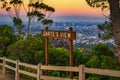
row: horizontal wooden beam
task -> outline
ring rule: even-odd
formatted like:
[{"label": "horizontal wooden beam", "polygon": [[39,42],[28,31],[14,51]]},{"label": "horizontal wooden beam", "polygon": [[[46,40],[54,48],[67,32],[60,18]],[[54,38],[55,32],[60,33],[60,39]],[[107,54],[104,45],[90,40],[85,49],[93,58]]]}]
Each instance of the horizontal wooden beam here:
[{"label": "horizontal wooden beam", "polygon": [[101,69],[89,68],[85,68],[84,71],[86,73],[94,74],[103,75],[112,76],[116,77],[120,77],[120,71],[110,70],[105,69]]},{"label": "horizontal wooden beam", "polygon": [[8,65],[5,65],[5,67],[14,71],[17,69]]},{"label": "horizontal wooden beam", "polygon": [[0,63],[0,67],[1,66],[4,64]]},{"label": "horizontal wooden beam", "polygon": [[37,67],[39,66],[35,65],[25,63],[19,62],[18,65],[27,67],[35,69],[39,68]]},{"label": "horizontal wooden beam", "polygon": [[78,72],[79,70],[79,68],[77,67],[72,67],[60,66],[44,66],[46,65],[43,66],[42,64],[41,69],[45,70],[49,70],[62,71],[67,71]]},{"label": "horizontal wooden beam", "polygon": [[5,58],[5,61],[8,62],[16,64],[16,61],[14,60],[10,60],[12,59]]},{"label": "horizontal wooden beam", "polygon": [[3,57],[0,57],[0,60],[3,60]]},{"label": "horizontal wooden beam", "polygon": [[[84,68],[83,71],[85,73],[93,74],[104,75],[109,76],[120,77],[120,71],[114,70],[100,69],[93,68],[89,68],[83,67]],[[18,64],[17,63],[17,61],[11,60],[12,59],[2,58],[0,56],[0,60],[3,60],[4,64],[2,63],[0,63],[0,67],[1,66],[5,67],[14,71],[16,71],[16,68],[6,64],[6,62],[10,62],[10,63],[17,64],[17,67],[18,66],[23,66],[35,69],[38,69],[38,65],[34,65],[20,62],[19,61]],[[62,66],[49,66],[41,65],[40,70],[46,70],[61,71],[66,71],[75,72],[79,72],[80,74],[79,70],[80,72],[80,67],[76,67]],[[50,79],[48,80],[74,80],[72,79],[60,78],[56,77],[46,76],[41,76],[42,79],[46,80]],[[18,68],[18,73],[24,74],[30,76],[37,78],[37,73],[33,73],[22,70],[21,70]],[[4,67],[3,70],[4,72]]]},{"label": "horizontal wooden beam", "polygon": [[37,74],[29,72],[27,72],[23,70],[18,70],[19,73],[30,76],[36,78],[37,78]]}]

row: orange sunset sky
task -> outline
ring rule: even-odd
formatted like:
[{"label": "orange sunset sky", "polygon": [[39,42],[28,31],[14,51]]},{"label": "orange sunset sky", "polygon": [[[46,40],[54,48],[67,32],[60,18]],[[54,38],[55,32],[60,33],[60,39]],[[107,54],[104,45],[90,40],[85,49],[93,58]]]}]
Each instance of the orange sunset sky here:
[{"label": "orange sunset sky", "polygon": [[102,13],[103,13],[99,7],[99,9],[97,8],[92,8],[87,4],[85,0],[45,0],[43,1],[50,5],[54,7],[56,11],[55,14],[56,15],[87,15],[96,16],[101,14]]},{"label": "orange sunset sky", "polygon": [[[45,3],[55,8],[56,11],[55,12],[53,15],[54,16],[69,16],[69,18],[68,18],[64,21],[69,21],[73,20],[71,21],[75,21],[77,19],[79,21],[88,21],[86,20],[91,21],[97,21],[95,20],[99,21],[103,21],[105,20],[105,16],[102,15],[107,15],[109,14],[109,10],[105,11],[103,11],[99,8],[93,8],[89,6],[86,2],[86,0],[44,0]],[[60,20],[62,21],[63,19],[58,18],[58,22]],[[74,16],[76,17],[74,19],[73,15]],[[72,16],[71,18],[70,17],[71,16]],[[68,20],[70,19],[72,20]]]},{"label": "orange sunset sky", "polygon": [[[85,0],[44,0],[42,1],[50,6],[51,6],[55,8],[55,13],[53,14],[58,16],[65,15],[81,15],[96,16],[101,16],[103,14],[108,14],[108,12],[104,12],[100,10],[102,9],[98,8],[93,8],[88,5]],[[25,0],[26,5],[28,2],[28,0]]]},{"label": "orange sunset sky", "polygon": [[[102,19],[102,21],[105,17],[104,18],[103,13],[104,15],[108,15],[109,13],[108,9],[107,11],[103,11],[99,8],[93,8],[88,5],[85,0],[44,0],[42,1],[50,6],[54,7],[55,9],[55,11],[52,16],[70,16],[68,17],[73,16],[82,16],[90,18],[89,17],[92,19],[95,17],[96,18]],[[25,13],[23,9],[22,10],[21,12],[24,16]],[[25,2],[25,4],[27,4],[29,0],[24,0]],[[0,13],[2,12],[4,11],[0,11]]]}]

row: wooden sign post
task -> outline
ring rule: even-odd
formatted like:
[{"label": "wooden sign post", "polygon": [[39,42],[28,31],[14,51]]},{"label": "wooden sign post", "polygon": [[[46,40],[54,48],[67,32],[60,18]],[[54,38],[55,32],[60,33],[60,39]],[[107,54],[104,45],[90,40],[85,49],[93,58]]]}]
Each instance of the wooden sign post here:
[{"label": "wooden sign post", "polygon": [[[45,58],[46,66],[48,66],[48,37],[45,37]],[[48,75],[48,70],[46,70],[46,75]],[[46,31],[48,31],[48,27],[46,27]]]},{"label": "wooden sign post", "polygon": [[[48,38],[59,38],[68,39],[70,42],[70,66],[73,66],[73,40],[77,39],[76,38],[76,32],[74,32],[72,27],[68,29],[70,30],[68,31],[62,31],[52,30],[48,30],[48,28],[47,26],[45,30],[42,30],[42,33],[41,33],[43,37],[47,38],[45,40],[45,51],[46,51],[45,55],[46,65],[48,65],[48,55],[49,57],[48,50]],[[70,78],[73,78],[73,74],[74,73],[70,72]],[[48,70],[46,70],[46,75],[48,75]]]},{"label": "wooden sign post", "polygon": [[[70,66],[73,66],[73,41],[74,40],[70,39]],[[70,73],[70,77],[72,80],[73,76],[73,73],[71,71]],[[69,28],[69,31],[72,32],[74,30],[71,28]]]}]

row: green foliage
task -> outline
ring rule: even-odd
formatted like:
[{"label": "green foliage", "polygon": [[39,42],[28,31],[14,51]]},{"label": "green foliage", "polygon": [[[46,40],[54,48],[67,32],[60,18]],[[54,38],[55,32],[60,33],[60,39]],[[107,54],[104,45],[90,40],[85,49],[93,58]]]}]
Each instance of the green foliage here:
[{"label": "green foliage", "polygon": [[45,19],[43,20],[42,21],[43,25],[52,25],[53,23],[54,22],[50,19]]},{"label": "green foliage", "polygon": [[42,20],[45,16],[45,15],[37,11],[32,11],[34,12],[29,12],[28,11],[27,16],[34,16],[38,18],[38,21]]},{"label": "green foliage", "polygon": [[[3,54],[0,56],[6,55],[6,52],[8,57],[15,60],[18,59],[23,62],[31,64],[35,64],[37,65],[39,63],[45,64],[45,53],[44,49],[45,45],[44,40],[40,35],[41,34],[33,35],[29,35],[25,38],[23,39],[19,39],[17,42],[16,39],[16,35],[15,37],[14,32],[11,27],[6,25],[2,25],[0,28],[0,45],[4,44],[6,48],[4,50],[1,45],[0,52],[1,53]],[[118,65],[118,61],[117,58],[114,53],[107,45],[103,44],[99,44],[95,46],[94,46],[90,52],[91,53],[87,52],[85,54],[84,50],[83,53],[80,48],[74,50],[74,66],[80,66],[78,65],[83,64],[87,66],[88,67],[97,68],[108,69],[112,69],[117,70],[120,68],[116,65]],[[64,66],[69,66],[69,51],[63,48],[53,48],[49,47],[49,65]],[[94,75],[87,74],[87,80],[117,80],[117,78],[111,77],[106,76]],[[65,77],[69,75],[68,72],[62,72],[54,71],[56,72],[49,71],[50,75],[55,76]],[[29,77],[23,76],[27,78],[28,79],[32,79]],[[76,73],[73,75],[78,76],[78,74]],[[26,69],[28,69],[27,67]],[[30,68],[29,70],[31,70]]]},{"label": "green foliage", "polygon": [[16,58],[24,62],[34,64],[43,63],[44,61],[44,48],[43,43],[44,45],[44,40],[39,36],[41,35],[29,35],[25,40],[21,39],[19,40],[15,43],[9,46],[8,51],[10,54],[10,56],[18,57]]},{"label": "green foliage", "polygon": [[[14,25],[16,25],[17,26],[22,25],[22,20],[19,18],[14,17],[13,20]],[[20,28],[19,26],[18,28]]]},{"label": "green foliage", "polygon": [[49,51],[49,64],[52,65],[61,66],[65,66],[69,65],[69,51],[63,48],[50,48]]},{"label": "green foliage", "polygon": [[79,49],[75,49],[74,52],[74,64],[75,66],[79,66],[80,64],[84,64],[85,59],[84,61],[83,57],[84,55]]},{"label": "green foliage", "polygon": [[[24,56],[25,59],[24,60],[26,62],[34,64],[43,63],[44,62],[44,40],[40,37],[40,35],[34,35],[33,37],[32,35],[29,35],[25,41],[25,46],[24,47],[25,47],[25,52],[26,54],[24,54],[22,56]],[[29,45],[29,46],[28,46]],[[28,58],[29,58],[29,59]],[[28,60],[27,60],[28,59]]]},{"label": "green foliage", "polygon": [[[53,22],[53,20],[49,19],[50,15],[54,12],[55,12],[55,9],[54,8],[50,6],[45,4],[44,2],[43,4],[42,0],[40,1],[42,2],[39,1],[35,1],[31,0],[31,3],[30,1],[28,5],[29,11],[28,13],[27,11],[27,17],[29,18],[28,21],[28,29],[30,29],[30,26],[31,23],[34,24],[34,22],[41,23],[41,25],[46,25],[48,27],[49,25],[50,27]],[[32,26],[34,28],[31,28],[31,29],[35,30],[36,28],[36,26]],[[37,25],[38,27],[42,27],[39,25],[39,26]],[[30,30],[27,31],[30,32]]]},{"label": "green foliage", "polygon": [[60,72],[56,71],[49,71],[49,73],[52,77],[53,76],[59,77],[60,76]]},{"label": "green foliage", "polygon": [[16,41],[16,37],[12,28],[10,27],[12,26],[5,25],[1,25],[0,28],[0,56],[8,56],[8,53],[6,51],[9,45],[15,42]]},{"label": "green foliage", "polygon": [[[23,34],[22,30],[24,26],[23,27],[23,23],[21,19],[16,17],[13,17],[13,22],[16,27],[18,30],[18,34],[21,35]],[[21,36],[21,38],[22,38],[22,37]]]},{"label": "green foliage", "polygon": [[100,78],[98,77],[90,77],[86,80],[100,80]]},{"label": "green foliage", "polygon": [[22,4],[23,3],[22,0],[10,0],[10,4]]},{"label": "green foliage", "polygon": [[91,53],[97,56],[102,56],[100,55],[109,56],[114,56],[114,52],[111,50],[109,48],[106,44],[100,44],[102,43],[99,44],[94,46]]},{"label": "green foliage", "polygon": [[[69,66],[69,51],[63,48],[49,48],[49,63],[50,65],[61,66]],[[55,71],[51,71],[49,72],[50,76],[53,76],[64,77],[68,76],[68,72],[66,72],[60,71],[62,72]]]},{"label": "green foliage", "polygon": [[86,65],[90,67],[96,68],[100,67],[100,63],[99,65],[100,61],[98,57],[99,56],[93,56],[87,63]]},{"label": "green foliage", "polygon": [[48,11],[55,12],[55,9],[43,3],[36,2],[28,5],[29,7],[33,7],[37,9],[40,9],[38,8],[43,9],[44,9]]},{"label": "green foliage", "polygon": [[90,59],[87,63],[87,66],[96,68],[109,69],[119,69],[117,65],[118,65],[118,63],[117,58],[112,50],[110,50],[108,46],[104,44],[99,44],[94,47],[93,48],[91,52],[92,57]]},{"label": "green foliage", "polygon": [[94,55],[90,54],[90,51],[85,49],[83,50],[82,51],[79,47],[78,49],[75,49],[73,53],[74,55],[74,66],[78,66],[82,64],[86,65],[86,63],[90,60],[91,56],[92,56]]},{"label": "green foliage", "polygon": [[98,33],[98,37],[104,40],[107,40],[113,38],[114,34],[113,33],[113,27],[111,21],[106,21],[102,24],[98,25],[98,29],[102,32]]},{"label": "green foliage", "polygon": [[[99,44],[94,47],[93,48],[91,52],[91,56],[92,55],[90,59],[86,64],[87,67],[95,68],[108,69],[119,70],[119,65],[118,67],[119,63],[118,60],[113,51],[109,49],[109,47],[107,45],[103,44]],[[114,79],[112,80],[117,80],[117,78],[110,77],[104,76],[90,75],[89,74],[88,80],[93,80],[91,79],[95,80],[109,80]],[[94,78],[95,76],[95,79]]]},{"label": "green foliage", "polygon": [[9,54],[9,57],[15,59],[19,59],[22,60],[20,58],[22,54],[21,55],[22,51],[23,47],[24,49],[23,44],[24,46],[24,41],[22,39],[18,41],[17,42],[12,44],[8,47],[7,52],[9,52],[10,56]]},{"label": "green foliage", "polygon": [[94,8],[95,7],[99,8],[99,7],[103,10],[107,8],[107,10],[109,5],[108,4],[108,0],[86,0],[87,4],[90,6]]}]

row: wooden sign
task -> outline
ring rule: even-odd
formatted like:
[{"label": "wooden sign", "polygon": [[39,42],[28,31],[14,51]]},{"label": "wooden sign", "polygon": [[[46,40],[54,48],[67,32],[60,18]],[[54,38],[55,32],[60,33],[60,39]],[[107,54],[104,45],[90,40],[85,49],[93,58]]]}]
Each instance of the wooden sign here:
[{"label": "wooden sign", "polygon": [[[45,30],[44,31],[43,29],[41,34],[44,38],[45,36],[45,58],[46,62],[45,62],[47,66],[48,64],[48,55],[49,57],[48,48],[48,40],[49,36],[51,38],[58,38],[69,39],[70,43],[70,66],[73,66],[73,40],[76,39],[76,32],[74,32],[72,28],[69,28],[69,31],[59,31],[55,30],[57,31],[53,30],[48,30],[48,28],[47,26]],[[73,76],[73,74],[71,71],[70,73],[70,77],[72,80]],[[48,70],[46,70],[46,75],[48,75]]]},{"label": "wooden sign", "polygon": [[58,38],[68,39],[72,40],[76,39],[76,32],[72,31],[61,31],[47,30],[42,30],[42,36],[45,37]]}]

